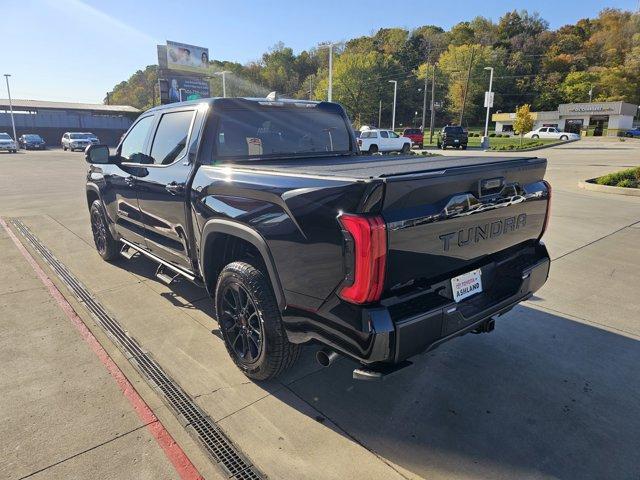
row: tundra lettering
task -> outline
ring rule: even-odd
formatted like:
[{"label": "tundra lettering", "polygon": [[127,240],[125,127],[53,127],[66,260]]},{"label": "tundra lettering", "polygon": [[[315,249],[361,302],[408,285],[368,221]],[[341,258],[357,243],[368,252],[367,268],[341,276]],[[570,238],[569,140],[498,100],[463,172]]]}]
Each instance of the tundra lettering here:
[{"label": "tundra lettering", "polygon": [[474,226],[459,230],[455,232],[448,233],[438,236],[442,242],[443,251],[450,251],[451,240],[456,239],[457,247],[463,247],[470,244],[477,243],[488,238],[494,238],[506,233],[514,231],[526,226],[526,214],[523,213],[516,216],[509,217],[504,219],[481,225]]},{"label": "tundra lettering", "polygon": [[[247,377],[258,381],[276,377],[295,362],[303,343],[321,344],[317,359],[325,367],[341,354],[358,362],[353,378],[377,379],[411,363],[406,360],[470,331],[489,331],[494,319],[529,297],[548,279],[549,256],[541,238],[546,228],[551,191],[544,179],[546,160],[533,157],[436,157],[363,155],[344,109],[336,103],[281,99],[272,93],[266,98],[210,98],[155,107],[139,116],[113,153],[104,145],[90,144],[84,154],[89,165],[86,184],[86,199],[95,246],[102,259],[145,257],[157,264],[156,279],[169,285],[187,279],[207,291],[222,339],[233,362]],[[514,187],[474,201],[474,208],[448,214],[445,205],[458,205],[485,179],[497,178]],[[459,127],[448,127],[447,142],[460,133],[456,146],[466,147],[466,133]],[[363,132],[363,137],[378,135],[397,137],[391,130]]]}]

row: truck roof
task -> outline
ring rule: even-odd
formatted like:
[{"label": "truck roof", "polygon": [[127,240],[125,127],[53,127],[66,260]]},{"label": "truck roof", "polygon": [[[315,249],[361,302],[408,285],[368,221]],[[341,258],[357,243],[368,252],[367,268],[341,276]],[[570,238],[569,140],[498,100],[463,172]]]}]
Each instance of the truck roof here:
[{"label": "truck roof", "polygon": [[298,99],[279,98],[275,100],[271,100],[264,97],[212,97],[210,98],[206,98],[172,103],[154,107],[148,110],[150,112],[178,108],[189,105],[207,104],[212,106],[223,101],[239,100],[243,100],[248,102],[282,104],[315,104],[326,103],[326,102]]}]

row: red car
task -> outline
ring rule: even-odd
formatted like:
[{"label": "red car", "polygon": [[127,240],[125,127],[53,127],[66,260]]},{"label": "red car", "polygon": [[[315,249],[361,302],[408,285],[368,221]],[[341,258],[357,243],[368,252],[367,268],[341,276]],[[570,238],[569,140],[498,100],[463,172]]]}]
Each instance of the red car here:
[{"label": "red car", "polygon": [[423,132],[418,128],[405,128],[403,131],[402,136],[409,138],[412,142],[412,144],[418,146],[421,150],[423,147]]}]

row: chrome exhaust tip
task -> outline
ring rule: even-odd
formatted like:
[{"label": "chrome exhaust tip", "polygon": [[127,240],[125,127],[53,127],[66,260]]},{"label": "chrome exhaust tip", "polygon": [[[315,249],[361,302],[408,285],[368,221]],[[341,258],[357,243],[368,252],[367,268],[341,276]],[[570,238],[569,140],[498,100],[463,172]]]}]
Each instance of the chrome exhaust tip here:
[{"label": "chrome exhaust tip", "polygon": [[324,367],[328,367],[336,361],[340,355],[336,352],[332,350],[326,349],[320,349],[316,354],[316,360],[320,365]]}]

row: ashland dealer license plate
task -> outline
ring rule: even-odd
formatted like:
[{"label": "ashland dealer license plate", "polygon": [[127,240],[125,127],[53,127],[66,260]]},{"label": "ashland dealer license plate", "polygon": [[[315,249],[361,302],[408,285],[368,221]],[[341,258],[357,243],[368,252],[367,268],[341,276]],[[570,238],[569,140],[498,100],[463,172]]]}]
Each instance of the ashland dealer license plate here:
[{"label": "ashland dealer license plate", "polygon": [[451,279],[454,302],[458,302],[472,295],[482,292],[481,272],[480,268]]}]

